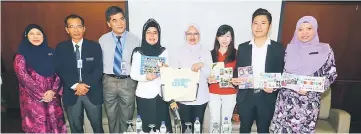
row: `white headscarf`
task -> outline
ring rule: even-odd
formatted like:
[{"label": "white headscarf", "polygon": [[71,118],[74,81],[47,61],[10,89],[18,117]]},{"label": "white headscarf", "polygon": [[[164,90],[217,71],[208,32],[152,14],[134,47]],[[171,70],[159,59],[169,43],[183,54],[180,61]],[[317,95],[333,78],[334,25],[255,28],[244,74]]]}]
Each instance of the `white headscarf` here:
[{"label": "white headscarf", "polygon": [[[192,51],[195,51],[200,49],[201,48],[200,41],[201,40],[200,35],[201,34],[200,29],[198,25],[194,23],[189,23],[185,29],[184,33],[185,45],[187,47]],[[199,38],[198,42],[194,45],[189,44],[187,40],[187,36],[186,34],[190,27],[192,27],[196,28],[199,34]]]}]

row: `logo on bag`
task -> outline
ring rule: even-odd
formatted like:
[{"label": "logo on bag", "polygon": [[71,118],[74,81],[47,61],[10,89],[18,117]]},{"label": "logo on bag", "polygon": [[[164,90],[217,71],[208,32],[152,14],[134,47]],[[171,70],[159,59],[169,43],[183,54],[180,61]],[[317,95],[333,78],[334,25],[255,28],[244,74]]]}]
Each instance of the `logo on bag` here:
[{"label": "logo on bag", "polygon": [[188,82],[190,82],[190,79],[181,78],[179,79],[174,79],[173,83],[172,81],[172,86],[175,87],[179,87],[188,88]]}]

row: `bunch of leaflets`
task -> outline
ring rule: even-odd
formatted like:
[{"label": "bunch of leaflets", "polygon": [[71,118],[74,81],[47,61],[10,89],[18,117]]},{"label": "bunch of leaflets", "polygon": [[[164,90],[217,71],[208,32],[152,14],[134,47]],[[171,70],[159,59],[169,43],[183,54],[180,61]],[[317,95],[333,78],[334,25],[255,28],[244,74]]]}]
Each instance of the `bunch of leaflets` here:
[{"label": "bunch of leaflets", "polygon": [[228,88],[233,87],[232,82],[233,72],[233,68],[231,67],[225,68],[225,66],[224,62],[216,62],[211,65],[211,77],[213,77],[214,78],[216,83],[219,83],[219,87],[222,88]]},{"label": "bunch of leaflets", "polygon": [[[324,77],[319,77],[309,76],[299,75],[288,73],[284,72],[286,73],[280,74],[282,73],[261,73],[259,77],[260,81],[260,82],[257,86],[257,87],[264,88],[286,88],[298,91],[302,89],[306,91],[319,92],[324,92],[325,90],[325,82],[326,78]],[[238,78],[242,79],[240,86],[239,84],[239,89],[244,89],[255,88],[254,81],[255,78],[251,66],[247,66],[245,67],[239,67],[238,70]]]}]

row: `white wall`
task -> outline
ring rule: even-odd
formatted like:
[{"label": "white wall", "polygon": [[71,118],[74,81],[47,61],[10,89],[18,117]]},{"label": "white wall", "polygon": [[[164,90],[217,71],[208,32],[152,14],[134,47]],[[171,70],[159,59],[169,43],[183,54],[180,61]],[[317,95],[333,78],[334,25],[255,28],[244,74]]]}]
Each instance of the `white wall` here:
[{"label": "white wall", "polygon": [[149,18],[153,18],[158,21],[161,27],[161,44],[165,47],[172,50],[184,44],[185,40],[184,33],[188,24],[193,23],[197,24],[200,28],[201,40],[199,42],[211,50],[213,46],[217,29],[220,25],[225,24],[232,26],[235,31],[235,46],[251,39],[252,38],[251,27],[252,13],[259,8],[265,8],[271,13],[273,18],[272,27],[270,34],[270,38],[277,41],[282,1],[281,0],[255,1],[238,1],[240,0],[224,1],[219,0],[215,1],[185,0],[180,1],[168,0],[169,1],[161,0],[128,0],[129,22],[129,26],[130,32],[134,33],[141,39],[142,28],[144,24]]}]

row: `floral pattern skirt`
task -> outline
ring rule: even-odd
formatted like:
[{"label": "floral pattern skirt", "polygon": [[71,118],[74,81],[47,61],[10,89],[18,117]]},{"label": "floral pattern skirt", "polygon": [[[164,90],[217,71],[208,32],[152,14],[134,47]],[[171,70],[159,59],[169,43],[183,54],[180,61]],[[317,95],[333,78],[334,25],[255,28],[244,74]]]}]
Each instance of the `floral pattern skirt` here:
[{"label": "floral pattern skirt", "polygon": [[276,103],[274,115],[270,127],[270,131],[273,133],[314,133],[315,131],[316,122],[318,117],[320,106],[321,94],[316,92],[309,92],[305,95],[301,95],[294,91],[289,89],[281,89],[278,96]]}]

